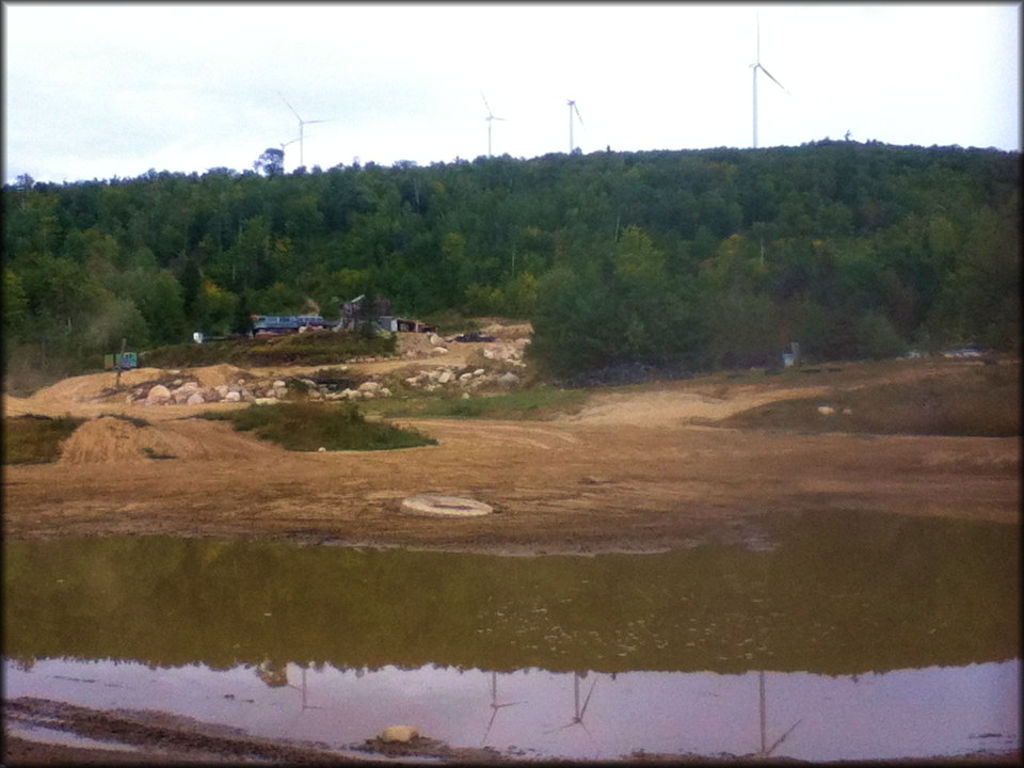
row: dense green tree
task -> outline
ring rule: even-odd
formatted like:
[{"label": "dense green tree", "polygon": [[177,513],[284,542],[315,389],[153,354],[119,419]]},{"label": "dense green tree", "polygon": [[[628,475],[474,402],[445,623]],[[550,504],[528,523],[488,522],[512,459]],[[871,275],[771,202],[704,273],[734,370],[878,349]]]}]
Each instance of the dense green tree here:
[{"label": "dense green tree", "polygon": [[255,171],[214,168],[201,175],[152,170],[136,178],[54,185],[23,178],[3,189],[4,328],[34,360],[84,360],[118,332],[152,343],[170,343],[197,329],[214,334],[244,330],[249,314],[319,309],[331,315],[360,293],[388,296],[397,315],[451,310],[530,317],[536,322],[536,356],[560,371],[633,362],[694,367],[775,363],[790,341],[799,341],[805,356],[819,360],[892,354],[912,344],[933,348],[972,342],[1012,351],[1020,344],[1020,154],[952,147],[903,147],[826,140],[799,147],[547,155],[529,160],[499,157],[449,163],[339,166],[318,173],[284,174],[278,151],[269,151]]}]

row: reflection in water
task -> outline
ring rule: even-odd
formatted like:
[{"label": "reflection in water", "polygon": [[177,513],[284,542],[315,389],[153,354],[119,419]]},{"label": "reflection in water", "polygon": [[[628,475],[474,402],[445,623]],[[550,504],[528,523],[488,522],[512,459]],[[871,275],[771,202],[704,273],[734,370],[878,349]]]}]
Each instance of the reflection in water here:
[{"label": "reflection in water", "polygon": [[[539,754],[613,758],[636,750],[843,759],[957,754],[987,748],[1016,729],[1017,703],[1020,599],[1018,527],[849,513],[764,517],[756,538],[773,546],[706,545],[685,551],[645,556],[503,558],[464,554],[293,547],[285,544],[149,538],[3,542],[6,697],[49,694],[85,705],[158,708],[261,729],[264,733],[342,743],[360,741],[397,721],[459,746],[526,744]],[[963,690],[974,691],[980,717],[961,706]],[[106,702],[86,700],[103,691]]]},{"label": "reflection in water", "polygon": [[498,703],[497,698],[497,673],[492,671],[491,674],[491,705],[492,713],[480,746],[487,745],[487,740],[499,710],[503,708],[525,703],[521,701],[515,701],[503,703]]},{"label": "reflection in water", "polygon": [[798,720],[769,747],[766,750],[766,718],[765,673],[763,670],[758,672],[759,682],[759,704],[760,726],[760,749],[756,756],[761,757],[769,757],[786,739],[795,729],[800,723],[802,719]]},{"label": "reflection in water", "polygon": [[[412,723],[428,735],[456,746],[476,747],[483,732],[487,745],[507,754],[541,758],[616,759],[639,753],[758,756],[818,761],[962,755],[982,750],[1007,751],[1020,747],[1019,661],[901,670],[858,676],[765,672],[765,709],[759,709],[760,671],[737,674],[690,672],[554,673],[533,668],[504,673],[425,666],[411,671],[388,667],[373,671],[327,667],[308,669],[308,699],[300,700],[293,686],[267,686],[246,666],[221,671],[195,665],[172,669],[152,668],[140,664],[42,659],[29,671],[5,664],[6,697],[33,695],[101,708],[153,708],[244,729],[256,735],[321,742],[339,750],[359,744],[394,722]],[[758,739],[758,727],[762,712],[767,734],[789,734],[770,743]],[[298,679],[305,668],[289,664],[289,679]]]}]

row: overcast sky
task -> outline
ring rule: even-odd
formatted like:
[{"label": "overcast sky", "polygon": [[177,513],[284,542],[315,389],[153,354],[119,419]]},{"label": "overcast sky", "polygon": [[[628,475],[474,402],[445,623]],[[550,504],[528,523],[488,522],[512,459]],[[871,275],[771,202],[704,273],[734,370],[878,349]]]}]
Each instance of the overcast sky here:
[{"label": "overcast sky", "polygon": [[[4,181],[10,184],[19,174],[54,182],[138,176],[150,169],[201,173],[213,166],[247,170],[264,150],[298,138],[299,114],[306,124],[300,152],[306,166],[411,160],[423,165],[477,157],[488,153],[488,102],[493,114],[492,154],[526,158],[570,150],[569,99],[575,99],[581,120],[573,124],[573,141],[583,152],[752,146],[752,72],[760,24],[760,63],[786,90],[762,75],[758,79],[758,146],[798,145],[827,138],[909,145],[955,145],[1020,150],[1020,3],[922,4],[565,4],[204,4],[121,4],[4,2]],[[299,166],[300,141],[285,149],[287,171]]]}]

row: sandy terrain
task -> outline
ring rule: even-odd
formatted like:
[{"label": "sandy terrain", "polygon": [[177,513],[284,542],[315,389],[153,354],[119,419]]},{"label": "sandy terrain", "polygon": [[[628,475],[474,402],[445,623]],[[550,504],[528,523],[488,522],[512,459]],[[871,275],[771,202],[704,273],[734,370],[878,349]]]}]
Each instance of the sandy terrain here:
[{"label": "sandy terrain", "polygon": [[[872,380],[874,368],[851,365],[827,384],[736,383],[703,379],[598,391],[580,413],[545,422],[418,420],[407,422],[437,439],[439,445],[391,452],[295,453],[264,444],[224,423],[191,418],[201,411],[245,405],[158,406],[126,405],[123,395],[105,398],[115,379],[113,372],[68,379],[25,399],[4,396],[5,416],[27,413],[91,417],[65,444],[60,463],[4,467],[4,535],[13,539],[160,534],[183,536],[291,539],[311,543],[437,548],[502,553],[654,551],[742,531],[745,519],[769,510],[857,509],[1019,524],[1020,439],[873,436],[725,429],[714,422],[764,403],[790,398],[827,397],[834,387],[852,387]],[[172,759],[202,761],[257,759],[274,753],[226,743],[213,749],[186,727],[170,742],[165,734],[138,737],[151,747],[124,760],[163,762],[157,749],[168,742],[190,748]],[[403,498],[426,493],[469,497],[493,506],[494,515],[451,519],[410,515],[400,509]],[[107,762],[122,758],[84,749],[43,745],[12,738],[5,747],[5,759],[36,763]],[[447,356],[352,366],[354,373],[380,372],[390,367],[440,365],[473,355],[480,345],[454,345]],[[123,722],[106,723],[112,713],[84,713],[98,736],[124,732]],[[197,370],[203,385],[214,386],[237,376],[228,365]],[[145,369],[124,374],[124,384],[154,380],[161,371]],[[448,761],[488,759],[489,755],[443,754]],[[913,378],[923,369],[909,364],[896,376]],[[150,424],[142,426],[103,414],[139,417]],[[148,453],[176,457],[164,460],[148,459]]]},{"label": "sandy terrain", "polygon": [[[714,427],[716,420],[782,398],[826,397],[833,388],[857,386],[871,380],[872,367],[850,365],[827,386],[810,376],[807,387],[764,380],[755,384],[703,379],[597,391],[582,412],[547,422],[430,420],[406,421],[439,440],[436,446],[388,452],[296,453],[261,442],[224,424],[190,417],[213,408],[237,408],[245,404],[143,406],[126,404],[121,396],[103,396],[114,386],[113,372],[66,379],[25,399],[5,397],[5,413],[71,414],[93,418],[65,443],[60,463],[6,468],[4,485],[5,535],[15,538],[159,533],[188,536],[260,536],[346,543],[522,552],[646,550],[680,545],[714,527],[739,525],[744,517],[768,510],[870,509],[901,513],[1018,522],[1020,447],[1018,439],[868,436],[739,430]],[[423,519],[401,513],[401,499],[421,492],[470,497],[495,507],[497,514],[466,520]],[[453,344],[450,355],[392,363],[422,367],[472,356],[479,344]],[[230,365],[192,370],[205,385],[224,383],[238,374]],[[126,385],[155,379],[162,371],[146,368],[124,374]],[[392,362],[352,365],[353,373],[368,373]],[[895,375],[913,378],[924,369],[909,364]],[[104,413],[146,419],[146,427]]]}]

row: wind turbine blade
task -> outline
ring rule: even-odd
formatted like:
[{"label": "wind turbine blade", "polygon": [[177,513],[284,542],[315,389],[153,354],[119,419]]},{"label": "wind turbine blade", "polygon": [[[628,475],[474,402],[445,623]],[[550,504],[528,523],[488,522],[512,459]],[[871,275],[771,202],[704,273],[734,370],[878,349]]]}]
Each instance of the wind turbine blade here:
[{"label": "wind turbine blade", "polygon": [[590,690],[587,695],[582,708],[580,711],[580,719],[582,722],[582,718],[584,715],[590,700],[592,694],[596,685],[597,680],[595,679],[592,685]]},{"label": "wind turbine blade", "polygon": [[321,119],[319,120],[313,120],[303,121],[305,124],[322,123],[330,121],[326,119]]},{"label": "wind turbine blade", "polygon": [[585,124],[584,123],[575,102],[572,102],[573,108],[581,125]]},{"label": "wind turbine blade", "polygon": [[789,94],[788,90],[766,70],[763,66],[758,63],[758,68],[784,91]]},{"label": "wind turbine blade", "polygon": [[492,112],[490,107],[483,92],[481,90],[481,96],[488,112],[489,117],[488,119],[492,116]]},{"label": "wind turbine blade", "polygon": [[302,119],[294,109],[287,101],[282,94],[279,93],[279,95],[282,99],[282,100],[288,107],[293,113],[300,122],[302,122]]},{"label": "wind turbine blade", "polygon": [[759,65],[760,62],[760,47],[759,24],[759,12],[756,15],[756,60]]},{"label": "wind turbine blade", "polygon": [[779,746],[799,724],[802,720],[802,717],[792,725],[771,747],[765,754],[765,756],[770,756],[777,746]]},{"label": "wind turbine blade", "polygon": [[495,721],[498,709],[494,708],[486,730],[484,737],[485,742]]}]

